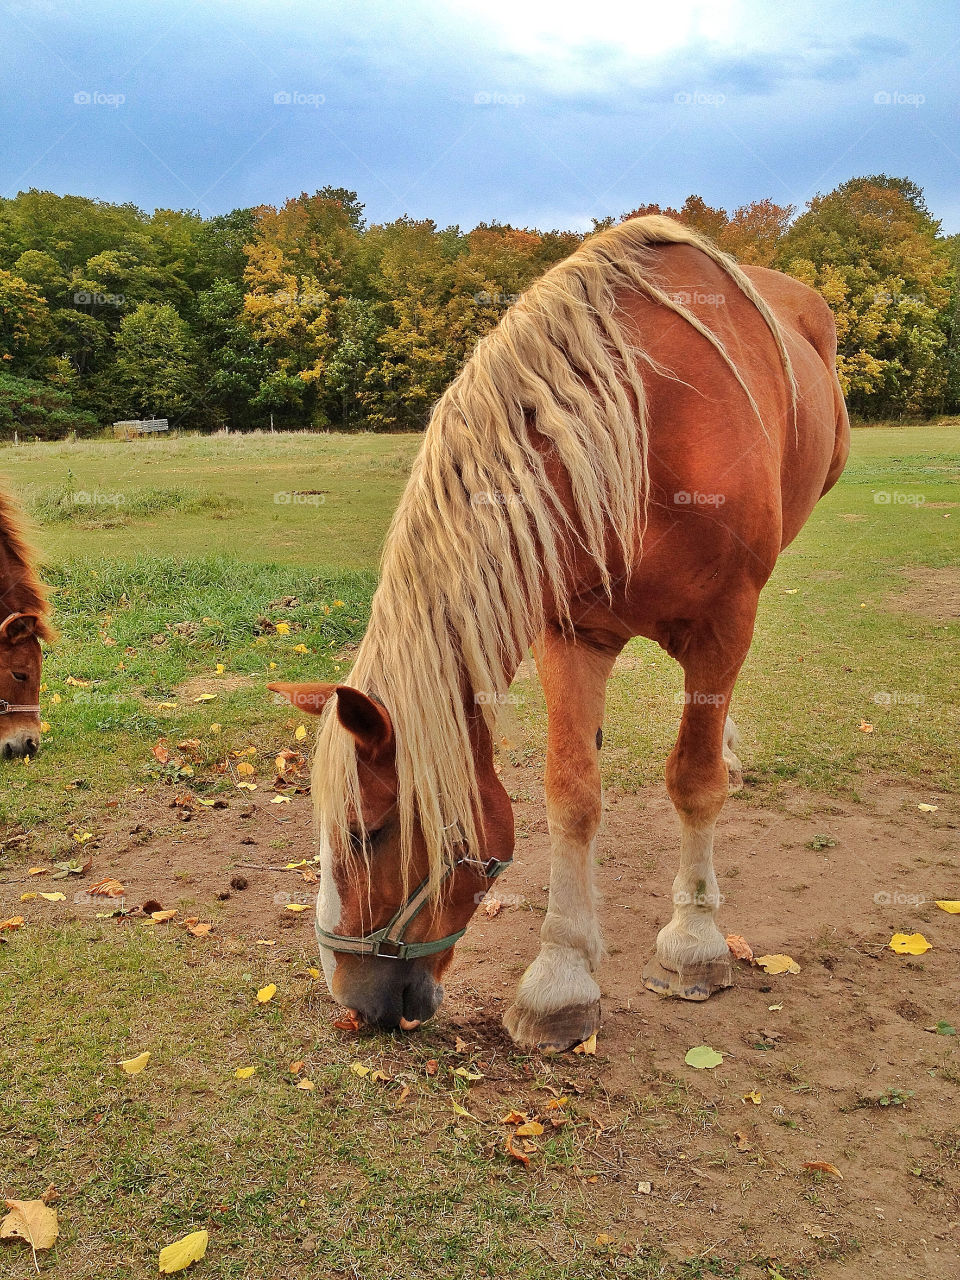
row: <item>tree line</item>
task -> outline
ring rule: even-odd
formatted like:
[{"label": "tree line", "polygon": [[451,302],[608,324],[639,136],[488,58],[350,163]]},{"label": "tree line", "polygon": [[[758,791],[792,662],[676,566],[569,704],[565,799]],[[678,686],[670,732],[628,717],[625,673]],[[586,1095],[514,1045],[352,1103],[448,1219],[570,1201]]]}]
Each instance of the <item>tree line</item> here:
[{"label": "tree line", "polygon": [[[196,212],[138,208],[30,189],[0,203],[0,437],[96,433],[115,420],[156,415],[191,430],[282,428],[397,430],[422,428],[431,406],[481,337],[530,283],[580,244],[581,234],[484,223],[469,231],[405,217],[386,224],[368,224],[355,192],[329,187],[285,202],[204,219]],[[945,237],[917,185],[905,178],[857,177],[810,201],[803,211],[765,199],[728,212],[691,195],[680,209],[643,205],[622,217],[662,211],[705,233],[740,261],[784,270],[816,288],[832,306],[838,325],[840,378],[853,413],[865,418],[920,416],[960,410],[960,236]]]}]

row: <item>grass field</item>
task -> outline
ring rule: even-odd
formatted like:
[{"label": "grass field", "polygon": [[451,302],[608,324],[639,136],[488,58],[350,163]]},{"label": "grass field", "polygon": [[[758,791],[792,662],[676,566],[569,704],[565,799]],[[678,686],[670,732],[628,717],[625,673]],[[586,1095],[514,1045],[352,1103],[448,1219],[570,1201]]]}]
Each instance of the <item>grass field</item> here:
[{"label": "grass field", "polygon": [[[265,970],[251,952],[117,928],[109,922],[17,930],[0,949],[0,1007],[7,1011],[0,1051],[0,1190],[29,1199],[52,1181],[65,1197],[62,1245],[39,1262],[44,1271],[93,1280],[156,1274],[156,1249],[199,1225],[210,1225],[216,1244],[196,1275],[266,1280],[305,1276],[579,1276],[683,1277],[744,1274],[710,1256],[670,1259],[646,1244],[625,1253],[609,1247],[582,1186],[603,1165],[591,1113],[603,1085],[586,1080],[535,1179],[491,1148],[471,1112],[469,1081],[452,1073],[461,1062],[432,1030],[400,1047],[374,1041],[397,1085],[381,1091],[351,1070],[343,1045],[321,1020],[328,1010],[307,969],[292,971],[276,1001],[259,1008],[253,996]],[[234,753],[253,747],[254,780],[270,777],[276,748],[290,744],[296,721],[263,690],[268,679],[324,678],[349,669],[343,651],[363,634],[381,541],[417,445],[415,436],[263,436],[6,447],[0,465],[32,514],[61,634],[45,662],[44,749],[34,761],[4,768],[0,877],[21,878],[29,861],[68,856],[134,793],[165,798],[187,785],[200,798],[235,792]],[[849,469],[779,565],[765,593],[754,644],[734,704],[755,795],[774,805],[784,783],[852,797],[866,775],[913,780],[919,790],[960,791],[956,678],[960,424],[857,430]],[[660,778],[678,718],[679,669],[654,646],[637,641],[611,682],[604,759],[608,782],[626,791]],[[565,1088],[565,1067],[505,1051],[504,1112]],[[543,743],[538,686],[526,680],[507,736],[514,759],[535,758]],[[114,1064],[149,1043],[158,1067],[128,1080]],[[758,1258],[753,1274],[797,1280],[811,1274]],[[13,1278],[34,1274],[30,1252],[4,1253]],[[289,1063],[304,1059],[315,1090],[293,1089]],[[151,750],[162,738],[174,759],[162,764]],[[243,1064],[259,1067],[250,1082],[234,1077]]]}]

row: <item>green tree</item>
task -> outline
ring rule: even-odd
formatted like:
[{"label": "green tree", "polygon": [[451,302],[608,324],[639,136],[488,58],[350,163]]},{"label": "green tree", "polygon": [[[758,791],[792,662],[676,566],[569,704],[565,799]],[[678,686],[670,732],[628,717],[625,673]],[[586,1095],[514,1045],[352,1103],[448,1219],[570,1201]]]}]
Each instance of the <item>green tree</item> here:
[{"label": "green tree", "polygon": [[162,416],[182,421],[194,406],[195,381],[193,343],[186,324],[170,304],[142,303],[121,320],[116,343],[115,379],[118,390],[124,397],[123,413],[132,417]]},{"label": "green tree", "polygon": [[27,374],[42,371],[44,359],[50,352],[50,345],[55,333],[46,302],[38,289],[11,272],[0,270],[0,359],[3,369],[9,372]]}]

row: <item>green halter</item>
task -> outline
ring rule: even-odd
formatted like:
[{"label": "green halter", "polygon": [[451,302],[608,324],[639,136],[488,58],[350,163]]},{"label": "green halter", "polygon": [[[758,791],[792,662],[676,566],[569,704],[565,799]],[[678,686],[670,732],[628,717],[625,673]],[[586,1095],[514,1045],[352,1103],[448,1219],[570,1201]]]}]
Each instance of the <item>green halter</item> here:
[{"label": "green halter", "polygon": [[[402,960],[414,959],[438,953],[454,945],[465,934],[465,928],[439,939],[416,942],[403,942],[403,935],[430,898],[430,881],[427,877],[401,906],[385,926],[363,936],[351,937],[331,933],[315,926],[316,936],[321,947],[343,953],[374,956]],[[511,864],[511,860],[490,859],[484,862],[465,854],[448,865],[441,880],[441,885],[460,865],[471,865],[479,870],[488,882],[492,882]]]}]

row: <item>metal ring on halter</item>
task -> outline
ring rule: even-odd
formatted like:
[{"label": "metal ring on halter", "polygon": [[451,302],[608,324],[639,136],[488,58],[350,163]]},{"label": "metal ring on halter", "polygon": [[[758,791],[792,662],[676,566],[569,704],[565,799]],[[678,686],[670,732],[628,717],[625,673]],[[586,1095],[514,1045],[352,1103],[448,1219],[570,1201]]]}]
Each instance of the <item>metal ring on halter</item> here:
[{"label": "metal ring on halter", "polygon": [[15,713],[30,713],[39,714],[41,710],[40,705],[16,704],[11,704],[5,700],[0,699],[0,715]]}]

